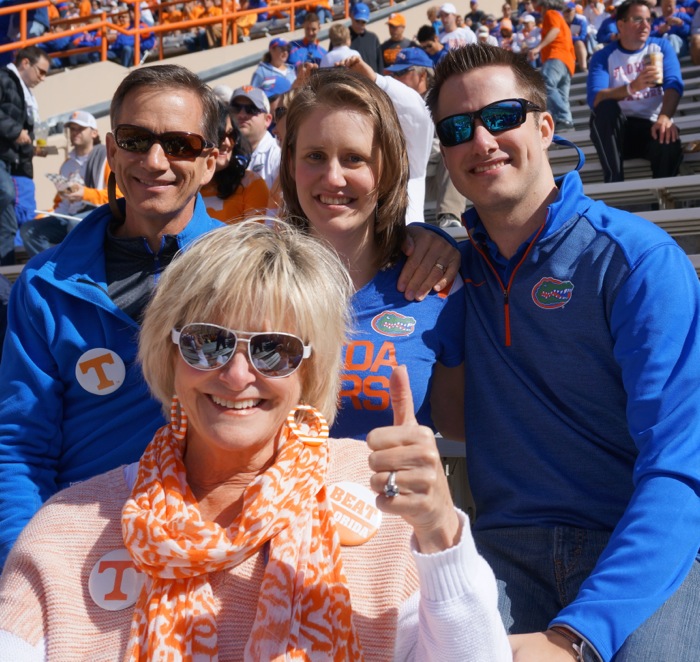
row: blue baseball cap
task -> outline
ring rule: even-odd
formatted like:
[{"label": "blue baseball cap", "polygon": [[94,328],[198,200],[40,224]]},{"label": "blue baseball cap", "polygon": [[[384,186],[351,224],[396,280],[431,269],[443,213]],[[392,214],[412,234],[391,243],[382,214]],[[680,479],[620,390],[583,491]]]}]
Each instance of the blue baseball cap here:
[{"label": "blue baseball cap", "polygon": [[281,38],[277,37],[279,38],[272,39],[269,44],[269,49],[273,47],[276,47],[287,48],[289,44],[288,43],[285,39]]},{"label": "blue baseball cap", "polygon": [[370,18],[370,9],[368,5],[364,3],[356,3],[352,11],[352,18],[356,20],[368,22]]},{"label": "blue baseball cap", "polygon": [[397,55],[394,64],[386,68],[385,70],[393,73],[400,72],[413,66],[428,67],[433,69],[433,62],[423,49],[415,47],[410,47],[401,50]]}]

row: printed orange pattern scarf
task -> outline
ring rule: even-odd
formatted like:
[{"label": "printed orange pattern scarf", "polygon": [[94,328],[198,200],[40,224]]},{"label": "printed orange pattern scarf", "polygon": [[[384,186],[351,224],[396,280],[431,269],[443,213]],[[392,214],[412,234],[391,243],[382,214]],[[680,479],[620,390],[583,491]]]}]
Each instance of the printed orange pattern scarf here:
[{"label": "printed orange pattern scarf", "polygon": [[[141,459],[136,483],[121,515],[124,542],[137,567],[147,575],[145,585],[135,605],[126,659],[133,662],[174,659],[189,662],[218,659],[217,632],[213,594],[207,575],[239,564],[269,543],[269,556],[259,594],[255,623],[246,647],[245,660],[362,660],[361,647],[352,622],[352,607],[341,558],[340,545],[325,484],[328,455],[328,426],[320,413],[311,407],[301,405],[291,412],[282,431],[276,462],[253,481],[245,491],[242,512],[228,529],[202,519],[197,503],[188,486],[183,461],[187,429],[187,416],[175,396],[171,408],[171,422],[158,431]],[[304,419],[297,425],[295,413]]]}]

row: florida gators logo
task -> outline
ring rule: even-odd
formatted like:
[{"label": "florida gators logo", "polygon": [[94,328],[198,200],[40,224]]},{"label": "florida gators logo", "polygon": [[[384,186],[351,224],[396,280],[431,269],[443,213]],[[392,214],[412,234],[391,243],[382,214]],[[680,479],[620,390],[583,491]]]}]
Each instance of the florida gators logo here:
[{"label": "florida gators logo", "polygon": [[415,329],[416,322],[415,318],[405,316],[393,311],[385,311],[374,317],[371,323],[373,330],[382,335],[391,337],[408,336],[412,334]]},{"label": "florida gators logo", "polygon": [[560,308],[566,305],[571,299],[574,286],[570,281],[563,281],[550,277],[544,277],[535,286],[532,291],[532,298],[535,304],[544,309],[553,309]]}]

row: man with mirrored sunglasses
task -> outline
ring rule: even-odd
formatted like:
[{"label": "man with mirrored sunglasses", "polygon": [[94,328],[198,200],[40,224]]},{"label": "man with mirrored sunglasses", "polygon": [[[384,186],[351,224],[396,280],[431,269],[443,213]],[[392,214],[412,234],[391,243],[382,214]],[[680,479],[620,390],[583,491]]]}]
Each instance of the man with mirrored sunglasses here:
[{"label": "man with mirrored sunglasses", "polygon": [[[160,275],[179,250],[204,233],[222,225],[208,216],[198,190],[213,177],[217,154],[218,100],[195,74],[173,64],[134,70],[122,81],[112,100],[110,112],[112,131],[106,138],[107,158],[112,172],[108,184],[109,201],[82,220],[63,242],[32,259],[12,288],[0,383],[0,483],[5,487],[0,497],[0,564],[4,561],[17,535],[45,499],[64,487],[137,459],[164,419],[159,404],[149,396],[136,356],[136,340],[143,312]],[[117,184],[125,198],[115,199]]]},{"label": "man with mirrored sunglasses", "polygon": [[700,284],[688,257],[664,231],[649,222],[586,197],[577,171],[555,179],[546,152],[554,138],[554,120],[546,108],[546,88],[541,75],[517,54],[481,44],[451,51],[435,69],[435,82],[426,99],[441,139],[443,155],[455,187],[475,205],[462,216],[470,238],[462,244],[462,269],[467,299],[465,367],[465,415],[469,479],[476,506],[475,541],[499,580],[501,614],[510,632],[515,662],[590,660],[637,662],[641,660],[696,660],[699,646],[700,528],[700,415],[695,396],[700,375]]}]

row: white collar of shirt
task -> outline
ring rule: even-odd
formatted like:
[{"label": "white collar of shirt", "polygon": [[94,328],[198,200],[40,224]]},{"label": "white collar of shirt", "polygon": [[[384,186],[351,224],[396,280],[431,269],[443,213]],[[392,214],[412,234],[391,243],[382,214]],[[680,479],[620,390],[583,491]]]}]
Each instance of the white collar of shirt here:
[{"label": "white collar of shirt", "polygon": [[15,74],[20,82],[23,90],[25,102],[27,107],[27,114],[32,123],[36,125],[39,121],[39,114],[38,103],[31,90],[27,87],[14,63],[8,63],[7,68]]}]

